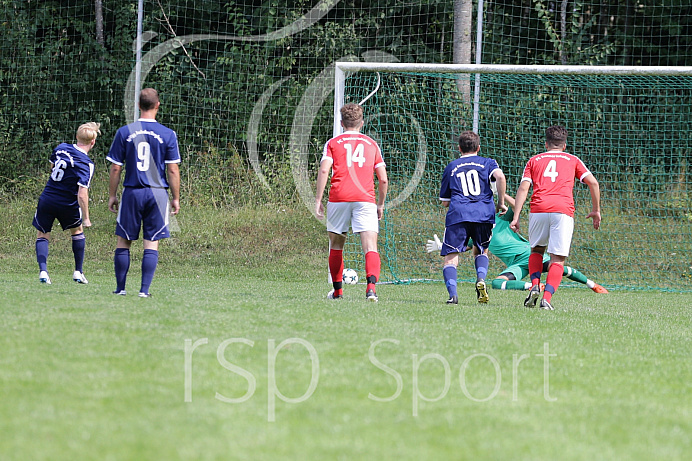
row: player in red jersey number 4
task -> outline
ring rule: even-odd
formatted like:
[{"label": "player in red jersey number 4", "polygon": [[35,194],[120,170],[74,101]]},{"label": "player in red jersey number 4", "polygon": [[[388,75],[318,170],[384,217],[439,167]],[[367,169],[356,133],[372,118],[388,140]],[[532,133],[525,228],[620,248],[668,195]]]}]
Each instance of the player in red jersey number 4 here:
[{"label": "player in red jersey number 4", "polygon": [[[364,124],[363,109],[359,104],[345,104],[341,109],[341,124],[346,132],[331,139],[325,144],[317,179],[315,209],[315,214],[320,218],[324,216],[323,195],[331,171],[331,185],[327,207],[327,229],[330,243],[329,260],[329,267],[333,288],[327,296],[331,299],[343,298],[342,275],[344,266],[343,259],[343,249],[349,227],[360,236],[365,259],[365,267],[367,279],[366,299],[377,302],[378,298],[374,287],[380,276],[380,258],[377,247],[379,220],[383,218],[384,206],[388,184],[386,169],[380,148],[374,140],[360,132]],[[376,201],[374,182],[374,174],[378,179],[378,192]]]},{"label": "player in red jersey number 4", "polygon": [[520,212],[532,185],[533,192],[530,204],[529,225],[529,243],[532,249],[529,259],[529,272],[532,287],[524,302],[525,307],[535,307],[541,292],[540,287],[540,280],[543,264],[543,255],[547,249],[551,259],[540,308],[553,311],[552,298],[562,279],[565,260],[569,254],[574,226],[574,207],[573,190],[575,178],[587,185],[590,191],[592,203],[592,211],[585,217],[592,218],[594,229],[599,229],[601,221],[600,208],[600,192],[599,183],[581,160],[576,156],[565,152],[568,131],[562,126],[551,126],[546,131],[546,152],[533,156],[525,167],[515,200],[515,215],[509,227],[516,232],[520,229]]}]

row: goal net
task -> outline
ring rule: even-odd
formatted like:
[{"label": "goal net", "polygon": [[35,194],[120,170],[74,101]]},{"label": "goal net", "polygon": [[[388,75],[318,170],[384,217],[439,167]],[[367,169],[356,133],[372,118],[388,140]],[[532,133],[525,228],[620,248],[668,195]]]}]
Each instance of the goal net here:
[{"label": "goal net", "polygon": [[[580,183],[575,186],[575,230],[568,264],[582,271],[588,277],[611,288],[692,290],[692,187],[688,170],[692,153],[692,68],[668,67],[644,68],[569,66],[418,65],[362,63],[336,63],[335,121],[341,104],[361,101],[379,84],[378,90],[364,103],[366,122],[364,132],[380,142],[387,165],[390,184],[385,217],[381,224],[380,243],[383,281],[441,280],[441,259],[438,253],[426,254],[424,244],[434,234],[443,235],[445,210],[438,201],[441,174],[446,164],[458,155],[457,138],[460,132],[473,129],[481,135],[481,154],[496,159],[506,175],[509,195],[515,195],[526,160],[544,149],[544,131],[549,125],[565,125],[569,132],[567,151],[579,155],[601,183],[603,227],[596,232],[585,218],[591,207],[588,188]],[[364,269],[358,241],[350,241],[345,253],[346,266]],[[459,279],[476,280],[471,255],[462,255],[459,266]],[[489,278],[496,276],[505,267],[497,258],[491,258]],[[527,205],[522,216],[522,229],[527,229]]]}]

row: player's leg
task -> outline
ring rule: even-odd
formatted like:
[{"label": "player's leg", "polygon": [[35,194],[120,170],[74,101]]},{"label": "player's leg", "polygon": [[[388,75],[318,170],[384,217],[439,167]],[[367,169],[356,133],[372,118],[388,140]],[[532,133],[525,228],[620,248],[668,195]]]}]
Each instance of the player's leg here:
[{"label": "player's leg", "polygon": [[127,276],[130,266],[130,253],[131,243],[138,238],[141,228],[141,213],[138,202],[142,190],[125,187],[123,191],[116,221],[116,232],[117,239],[116,248],[114,254],[114,268],[116,280],[116,290],[112,293],[122,295],[126,294],[126,284]]},{"label": "player's leg", "polygon": [[359,202],[354,205],[352,215],[352,226],[353,232],[359,234],[365,261],[366,279],[367,283],[366,288],[366,299],[377,302],[378,298],[376,292],[376,283],[379,281],[381,269],[381,262],[377,244],[379,228],[379,222],[377,214],[377,208],[374,203],[364,202]]},{"label": "player's leg", "polygon": [[531,283],[522,280],[528,273],[528,257],[527,257],[524,264],[516,264],[509,266],[499,275],[492,281],[492,289],[509,290],[526,290],[531,288]]},{"label": "player's leg", "polygon": [[468,230],[465,223],[458,223],[446,227],[442,242],[442,248],[439,254],[444,257],[443,268],[443,276],[447,290],[449,295],[448,304],[458,304],[457,279],[457,269],[459,258],[459,254],[466,250],[469,239]]},{"label": "player's leg", "polygon": [[365,258],[366,282],[367,280],[366,291],[366,298],[373,301],[377,301],[376,288],[376,284],[379,280],[381,269],[381,263],[380,256],[378,252],[377,243],[378,233],[373,231],[360,231],[361,244]]},{"label": "player's leg", "polygon": [[127,276],[130,266],[130,249],[132,241],[118,235],[116,247],[114,254],[114,268],[116,280],[116,288],[113,294],[125,295],[126,291],[125,289]]},{"label": "player's leg", "polygon": [[139,297],[149,297],[149,291],[158,263],[159,254],[158,249],[158,240],[154,241],[143,239],[143,254],[141,266],[142,272],[141,286],[139,293]]},{"label": "player's leg", "polygon": [[446,304],[458,304],[457,277],[457,269],[459,257],[459,253],[449,253],[444,256],[443,267],[443,276],[449,296]]},{"label": "player's leg", "polygon": [[564,271],[563,276],[571,280],[584,284],[593,291],[597,293],[608,293],[608,290],[603,287],[592,280],[588,279],[585,275],[578,270],[570,266],[564,265]]},{"label": "player's leg", "polygon": [[489,263],[488,252],[488,248],[492,235],[493,223],[474,223],[470,224],[469,233],[474,243],[473,249],[474,259],[474,265],[477,276],[476,285],[476,289],[477,299],[479,303],[488,303],[489,297],[485,280],[487,276]]},{"label": "player's leg", "polygon": [[79,226],[70,229],[72,248],[75,264],[75,269],[73,275],[73,280],[78,283],[87,284],[88,282],[83,273],[83,266],[85,251],[85,237],[83,231],[83,226],[80,224]]},{"label": "player's leg", "polygon": [[170,206],[168,194],[165,189],[145,189],[144,193],[146,197],[145,201],[141,204],[142,214],[143,248],[143,254],[141,268],[142,273],[139,297],[145,298],[150,296],[150,287],[154,277],[157,268],[159,256],[159,240],[170,237],[169,224]]},{"label": "player's leg", "polygon": [[344,267],[343,256],[343,250],[346,240],[346,235],[329,232],[329,248],[328,265],[332,283],[332,290],[330,293],[330,299],[339,299],[343,297],[343,282],[342,280]]},{"label": "player's leg", "polygon": [[564,264],[566,259],[569,254],[574,225],[573,218],[567,215],[559,213],[551,213],[551,237],[548,246],[548,252],[551,257],[543,298],[541,302],[541,307],[548,310],[552,310],[552,297],[557,290],[561,282],[564,272]]},{"label": "player's leg", "polygon": [[49,253],[49,245],[50,233],[45,233],[37,230],[37,237],[35,245],[36,258],[39,266],[39,281],[42,283],[51,284],[51,281],[47,271],[47,260]]},{"label": "player's leg", "polygon": [[37,230],[37,238],[35,244],[36,259],[39,267],[39,280],[41,283],[52,284],[47,271],[47,260],[49,253],[49,246],[50,234],[55,218],[51,210],[56,208],[50,206],[42,196],[38,202],[34,218],[32,224]]},{"label": "player's leg", "polygon": [[343,285],[342,281],[344,265],[343,260],[343,250],[346,240],[346,234],[351,224],[351,215],[352,203],[346,202],[327,202],[327,221],[326,225],[329,238],[329,247],[328,264],[333,289],[328,293],[328,299],[341,299],[343,296]]},{"label": "player's leg", "polygon": [[487,248],[480,251],[478,247],[474,246],[474,265],[477,273],[476,288],[477,299],[479,303],[486,303],[489,301],[489,297],[485,280],[487,273],[489,263],[488,252]]}]

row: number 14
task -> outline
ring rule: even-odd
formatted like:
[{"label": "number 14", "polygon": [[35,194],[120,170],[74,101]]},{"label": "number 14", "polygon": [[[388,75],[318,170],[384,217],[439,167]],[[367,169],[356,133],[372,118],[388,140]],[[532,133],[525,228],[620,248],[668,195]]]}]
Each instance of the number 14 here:
[{"label": "number 14", "polygon": [[354,151],[352,144],[344,144],[344,148],[346,149],[347,165],[350,169],[353,163],[357,163],[359,167],[362,167],[365,162],[364,151],[364,146],[362,143],[358,143]]}]

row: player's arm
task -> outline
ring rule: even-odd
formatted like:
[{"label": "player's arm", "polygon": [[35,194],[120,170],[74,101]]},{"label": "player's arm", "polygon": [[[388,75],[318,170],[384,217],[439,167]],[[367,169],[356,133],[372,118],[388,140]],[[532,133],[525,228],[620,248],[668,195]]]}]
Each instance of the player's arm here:
[{"label": "player's arm", "polygon": [[599,229],[601,220],[600,207],[600,187],[598,182],[592,174],[590,174],[584,178],[583,181],[589,188],[591,196],[592,204],[592,211],[585,217],[593,219],[593,225],[594,229]]},{"label": "player's arm", "polygon": [[322,201],[325,188],[329,177],[329,173],[331,169],[333,162],[331,158],[325,156],[321,160],[317,178],[315,208],[315,214],[318,218],[322,218],[324,215],[324,207]]},{"label": "player's arm", "polygon": [[78,203],[82,213],[83,225],[85,227],[91,227],[91,224],[89,216],[88,191],[88,187],[79,186],[77,195]]},{"label": "player's arm", "polygon": [[515,202],[514,198],[510,196],[511,195],[505,193],[504,197],[507,204],[514,209],[515,207]]},{"label": "player's arm", "polygon": [[179,163],[166,163],[167,173],[167,179],[169,186],[171,194],[171,214],[174,215],[178,214],[180,207],[180,182]]},{"label": "player's arm", "polygon": [[492,174],[495,179],[496,187],[497,187],[498,199],[496,208],[496,212],[503,214],[507,211],[507,206],[505,205],[506,185],[506,178],[503,172],[498,169]]},{"label": "player's arm", "polygon": [[521,210],[527,198],[530,186],[530,181],[521,181],[515,199],[514,218],[510,224],[510,227],[513,231],[518,232],[520,228],[519,222]]},{"label": "player's arm", "polygon": [[118,209],[118,204],[117,191],[120,181],[121,176],[122,166],[114,163],[111,166],[109,173],[109,197],[108,206],[110,211],[116,213]]},{"label": "player's arm", "polygon": [[383,219],[384,207],[385,201],[388,189],[388,178],[385,166],[378,166],[375,170],[378,180],[378,194],[377,209],[378,219]]}]

